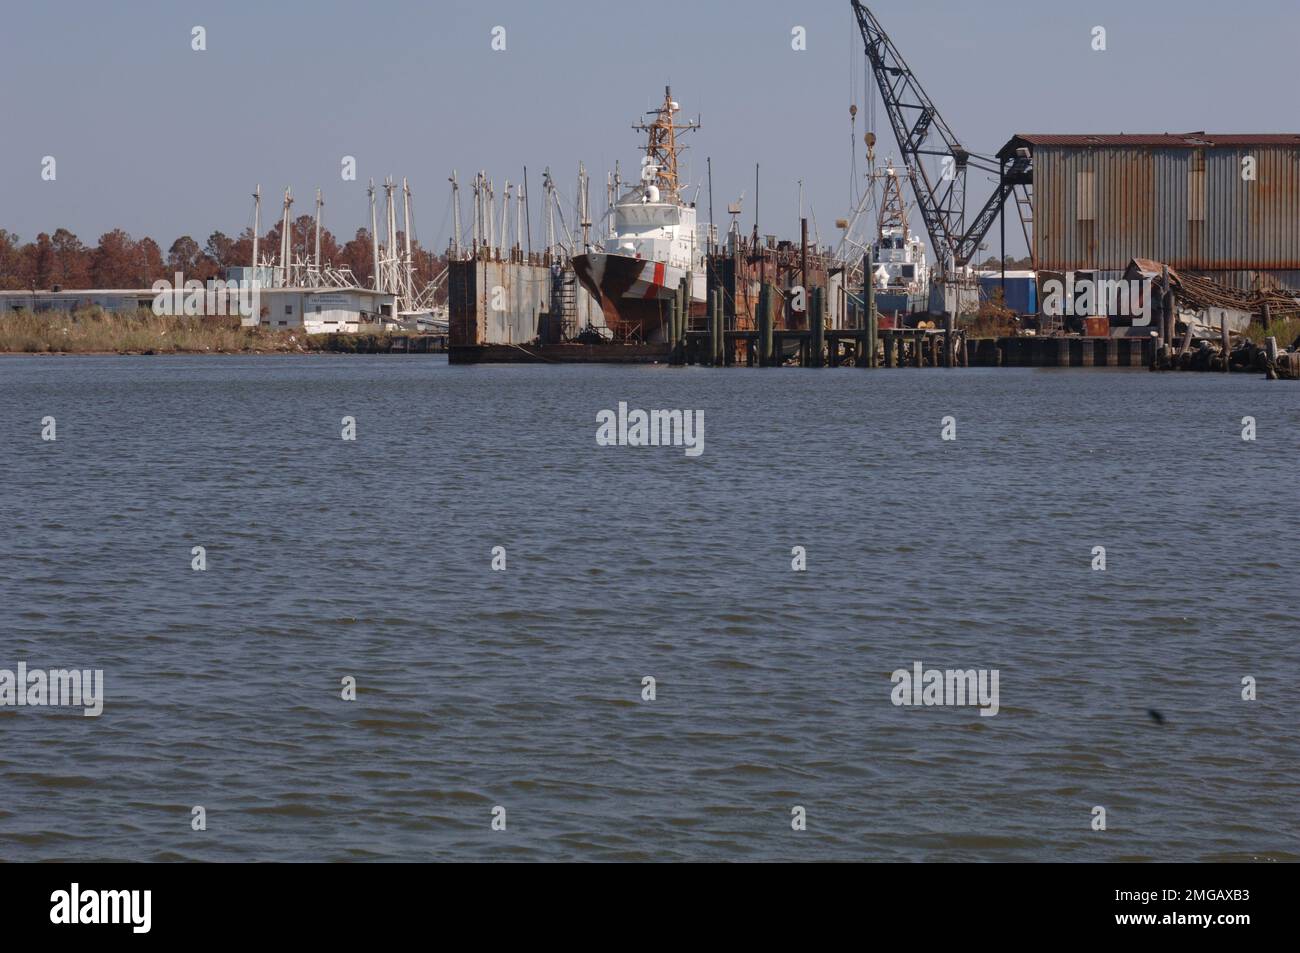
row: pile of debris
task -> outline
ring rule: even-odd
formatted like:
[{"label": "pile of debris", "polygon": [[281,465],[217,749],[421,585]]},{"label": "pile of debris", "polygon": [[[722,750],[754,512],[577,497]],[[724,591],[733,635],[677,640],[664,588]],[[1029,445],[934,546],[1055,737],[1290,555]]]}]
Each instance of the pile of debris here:
[{"label": "pile of debris", "polygon": [[1262,372],[1269,380],[1280,379],[1300,380],[1300,337],[1288,348],[1279,348],[1275,337],[1268,337],[1262,345],[1241,336],[1234,341],[1226,328],[1218,342],[1205,338],[1193,339],[1190,326],[1179,345],[1162,345],[1157,351],[1151,366],[1151,370],[1239,371]]},{"label": "pile of debris", "polygon": [[1263,317],[1267,315],[1269,320],[1281,320],[1300,315],[1300,299],[1282,290],[1273,289],[1244,292],[1221,284],[1211,279],[1191,274],[1180,275],[1171,268],[1170,279],[1178,295],[1179,303],[1188,309],[1198,311],[1208,311],[1212,309],[1232,309]]},{"label": "pile of debris", "polygon": [[[1160,262],[1142,258],[1133,258],[1125,272],[1125,279],[1146,279],[1158,291],[1172,290],[1175,295],[1179,323],[1199,324],[1206,330],[1216,334],[1226,316],[1231,330],[1242,330],[1255,316],[1267,325],[1273,321],[1300,317],[1300,296],[1282,289],[1268,288],[1244,291],[1225,285],[1204,276],[1181,272]],[[1165,274],[1168,276],[1169,290],[1163,287]]]},{"label": "pile of debris", "polygon": [[1135,257],[1126,269],[1125,279],[1146,279],[1159,314],[1161,344],[1152,362],[1152,370],[1262,371],[1268,379],[1300,379],[1300,336],[1288,348],[1279,346],[1275,336],[1267,338],[1259,345],[1245,334],[1256,320],[1267,329],[1277,322],[1300,317],[1300,297],[1279,289],[1238,290],[1202,276],[1179,272],[1163,263]]}]

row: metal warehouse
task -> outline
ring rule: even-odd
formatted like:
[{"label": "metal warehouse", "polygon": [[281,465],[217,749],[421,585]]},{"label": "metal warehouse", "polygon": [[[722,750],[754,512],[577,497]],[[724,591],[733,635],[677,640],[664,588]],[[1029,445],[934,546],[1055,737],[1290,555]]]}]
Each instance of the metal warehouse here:
[{"label": "metal warehouse", "polygon": [[1032,159],[1031,254],[1036,268],[1051,271],[1090,270],[1121,272],[1134,257],[1155,260],[1245,290],[1272,287],[1300,289],[1300,134],[1222,135],[1199,132],[1184,134],[1060,135],[1018,134],[998,153],[1004,164],[1027,153]]}]

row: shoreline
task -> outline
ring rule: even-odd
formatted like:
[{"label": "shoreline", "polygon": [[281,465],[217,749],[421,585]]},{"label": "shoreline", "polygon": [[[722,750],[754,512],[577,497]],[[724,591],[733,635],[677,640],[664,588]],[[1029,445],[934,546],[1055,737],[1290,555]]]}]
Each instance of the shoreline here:
[{"label": "shoreline", "polygon": [[107,355],[128,356],[229,354],[233,355],[441,353],[447,349],[447,335],[407,331],[399,329],[318,334],[306,334],[301,327],[272,330],[256,326],[244,326],[238,319],[164,316],[143,312],[124,314],[94,311],[47,315],[24,312],[0,316],[0,355]]}]

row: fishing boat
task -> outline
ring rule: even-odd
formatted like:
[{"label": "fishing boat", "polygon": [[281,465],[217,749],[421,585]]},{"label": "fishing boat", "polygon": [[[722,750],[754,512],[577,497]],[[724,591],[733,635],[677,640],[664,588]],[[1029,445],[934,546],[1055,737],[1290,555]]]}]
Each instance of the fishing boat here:
[{"label": "fishing boat", "polygon": [[924,240],[910,231],[908,220],[909,213],[897,171],[890,163],[881,175],[882,194],[877,225],[877,236],[872,245],[872,271],[877,311],[894,319],[894,326],[900,326],[908,315],[926,311],[929,305],[930,277]]}]

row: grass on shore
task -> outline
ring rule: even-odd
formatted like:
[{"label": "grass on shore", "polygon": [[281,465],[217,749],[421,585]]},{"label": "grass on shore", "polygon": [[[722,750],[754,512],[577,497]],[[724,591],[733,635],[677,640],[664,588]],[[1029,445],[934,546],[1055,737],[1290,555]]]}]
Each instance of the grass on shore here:
[{"label": "grass on shore", "polygon": [[1262,344],[1267,337],[1275,337],[1279,348],[1287,348],[1300,337],[1300,318],[1291,318],[1284,320],[1274,320],[1266,331],[1259,322],[1252,322],[1244,332],[1244,336],[1257,344]]},{"label": "grass on shore", "polygon": [[242,327],[238,318],[156,316],[146,309],[129,314],[92,309],[68,314],[57,312],[40,313],[17,312],[0,316],[0,352],[19,353],[114,353],[137,354],[175,353],[292,353],[324,350],[324,336],[307,335],[301,329],[278,331]]}]

